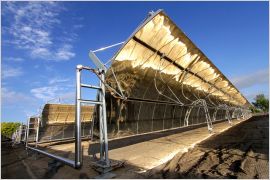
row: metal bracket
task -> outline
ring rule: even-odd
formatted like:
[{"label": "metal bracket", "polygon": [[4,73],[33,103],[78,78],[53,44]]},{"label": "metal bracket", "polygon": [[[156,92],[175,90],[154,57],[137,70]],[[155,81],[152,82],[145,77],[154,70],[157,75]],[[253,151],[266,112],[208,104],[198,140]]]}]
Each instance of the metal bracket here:
[{"label": "metal bracket", "polygon": [[102,175],[100,175],[94,178],[99,179],[105,179],[109,178],[110,179],[115,177],[117,175],[115,174],[110,172],[118,168],[124,167],[125,163],[125,162],[122,161],[110,160],[110,166],[106,166],[106,165],[103,161],[97,160],[99,161],[95,161],[90,164],[94,170],[101,174]]}]

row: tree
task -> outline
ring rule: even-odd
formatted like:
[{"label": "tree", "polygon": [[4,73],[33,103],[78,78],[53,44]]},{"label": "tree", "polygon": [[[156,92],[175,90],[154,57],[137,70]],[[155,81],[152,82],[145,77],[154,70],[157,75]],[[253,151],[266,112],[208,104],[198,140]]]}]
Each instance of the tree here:
[{"label": "tree", "polygon": [[16,122],[1,122],[1,135],[11,138],[12,135],[20,125],[20,123]]},{"label": "tree", "polygon": [[254,108],[256,108],[264,112],[268,112],[269,110],[269,99],[268,99],[263,95],[265,94],[260,94],[256,96],[255,100],[256,101],[251,103],[256,107]]}]

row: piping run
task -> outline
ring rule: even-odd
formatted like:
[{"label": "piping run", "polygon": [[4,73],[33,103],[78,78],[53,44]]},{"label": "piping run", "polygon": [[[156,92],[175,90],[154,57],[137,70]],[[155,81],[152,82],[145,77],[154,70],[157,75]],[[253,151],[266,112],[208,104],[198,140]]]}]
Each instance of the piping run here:
[{"label": "piping run", "polygon": [[124,41],[111,45],[97,49],[92,51],[93,52],[97,52],[101,51],[114,47],[122,44],[126,42]]}]

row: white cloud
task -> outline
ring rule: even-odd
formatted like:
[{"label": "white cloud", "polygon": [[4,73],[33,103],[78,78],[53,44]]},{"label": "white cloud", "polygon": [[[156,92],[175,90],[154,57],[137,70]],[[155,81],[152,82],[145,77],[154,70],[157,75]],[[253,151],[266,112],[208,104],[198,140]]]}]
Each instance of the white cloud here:
[{"label": "white cloud", "polygon": [[23,2],[25,3],[17,2],[6,2],[3,6],[4,12],[5,10],[4,16],[10,15],[12,18],[10,25],[10,27],[4,27],[8,31],[13,39],[8,41],[16,46],[17,48],[26,50],[30,54],[32,58],[36,59],[51,60],[56,61],[69,60],[75,56],[72,45],[67,43],[71,43],[73,41],[63,42],[59,41],[59,39],[65,39],[67,35],[60,35],[56,33],[62,22],[59,18],[60,13],[64,10],[63,5],[56,2]]},{"label": "white cloud", "polygon": [[56,77],[54,78],[50,80],[49,79],[49,84],[52,85],[52,84],[61,83],[67,82],[71,79],[67,78],[62,78]]},{"label": "white cloud", "polygon": [[14,67],[7,65],[3,65],[2,68],[1,75],[3,79],[8,78],[21,76],[23,73],[22,69],[19,67]]},{"label": "white cloud", "polygon": [[71,52],[72,46],[67,44],[63,45],[63,47],[59,48],[55,55],[55,59],[62,60],[68,60],[74,57],[75,55],[75,53]]},{"label": "white cloud", "polygon": [[256,85],[267,84],[269,81],[269,70],[267,69],[263,69],[247,74],[237,77],[231,79],[233,80],[231,80],[234,85],[240,89],[243,89],[251,87]]},{"label": "white cloud", "polygon": [[37,47],[39,48],[36,48],[31,51],[31,55],[33,58],[37,58],[46,59],[50,58],[51,54],[52,55],[50,51],[46,48],[41,47]]},{"label": "white cloud", "polygon": [[2,58],[7,61],[20,62],[24,61],[24,59],[19,57],[4,57],[6,58]]},{"label": "white cloud", "polygon": [[44,102],[49,101],[61,99],[61,101],[65,100],[65,102],[74,102],[75,98],[75,88],[74,83],[72,83],[70,78],[60,77],[54,77],[48,81],[48,85],[31,89],[30,91],[34,97],[35,97],[44,101]]},{"label": "white cloud", "polygon": [[[60,98],[61,100],[70,101],[70,100],[74,101],[74,97],[75,97],[74,93],[75,93],[74,89],[69,86],[70,85],[52,84],[54,85],[41,87],[31,89],[30,91],[34,97],[35,97],[44,101],[45,102]],[[58,82],[54,82],[52,83],[56,83]],[[60,83],[59,81],[58,83]]]},{"label": "white cloud", "polygon": [[36,98],[41,99],[45,101],[47,101],[56,97],[57,92],[58,92],[62,89],[59,89],[59,87],[48,86],[46,87],[42,87],[31,89],[31,91],[30,91]]},{"label": "white cloud", "polygon": [[76,24],[72,27],[76,29],[83,28],[85,26],[82,24]]},{"label": "white cloud", "polygon": [[20,92],[17,92],[7,88],[2,87],[1,90],[1,100],[3,104],[4,105],[8,105],[6,104],[13,105],[18,105],[18,102],[24,102],[22,103],[30,102],[32,101],[31,97],[28,96]]}]

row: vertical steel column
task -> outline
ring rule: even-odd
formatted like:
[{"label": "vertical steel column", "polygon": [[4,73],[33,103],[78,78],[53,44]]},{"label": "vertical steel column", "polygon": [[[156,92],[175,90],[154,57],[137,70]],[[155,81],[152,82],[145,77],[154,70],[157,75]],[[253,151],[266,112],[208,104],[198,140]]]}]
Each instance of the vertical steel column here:
[{"label": "vertical steel column", "polygon": [[36,137],[35,146],[36,148],[39,140],[39,127],[40,121],[40,117],[38,117],[37,120],[37,124],[36,133]]},{"label": "vertical steel column", "polygon": [[27,125],[25,125],[24,128],[24,135],[25,133],[24,138],[24,143],[26,143],[27,133]]},{"label": "vertical steel column", "polygon": [[75,113],[76,118],[76,122],[75,137],[75,166],[80,168],[82,160],[81,149],[81,121],[80,123],[81,117],[81,101],[80,103],[81,95],[81,71],[82,65],[77,65],[76,72],[76,115]]},{"label": "vertical steel column", "polygon": [[109,166],[110,164],[108,154],[108,146],[107,129],[107,119],[106,110],[105,93],[105,84],[102,82],[105,82],[105,76],[104,72],[105,74],[104,70],[101,74],[101,81],[102,79],[101,86],[101,93],[102,97],[101,95],[102,105],[102,113],[103,117],[102,115],[103,130],[104,134],[103,135],[104,143],[105,159],[106,165]]},{"label": "vertical steel column", "polygon": [[[103,106],[101,105],[99,105],[99,123],[100,139],[100,160],[103,161],[104,161],[104,135],[103,137],[104,133],[103,120]],[[100,102],[102,102],[102,89],[99,89],[99,93],[98,100]],[[100,80],[100,84],[99,82],[100,87],[102,87],[102,83]],[[100,78],[102,78],[101,75],[100,76],[99,74]]]},{"label": "vertical steel column", "polygon": [[27,131],[26,138],[26,151],[28,149],[28,145],[29,131],[30,117],[29,117],[27,121],[27,125],[26,130]]},{"label": "vertical steel column", "polygon": [[22,129],[23,123],[21,123],[19,131],[19,142],[21,142]]}]

